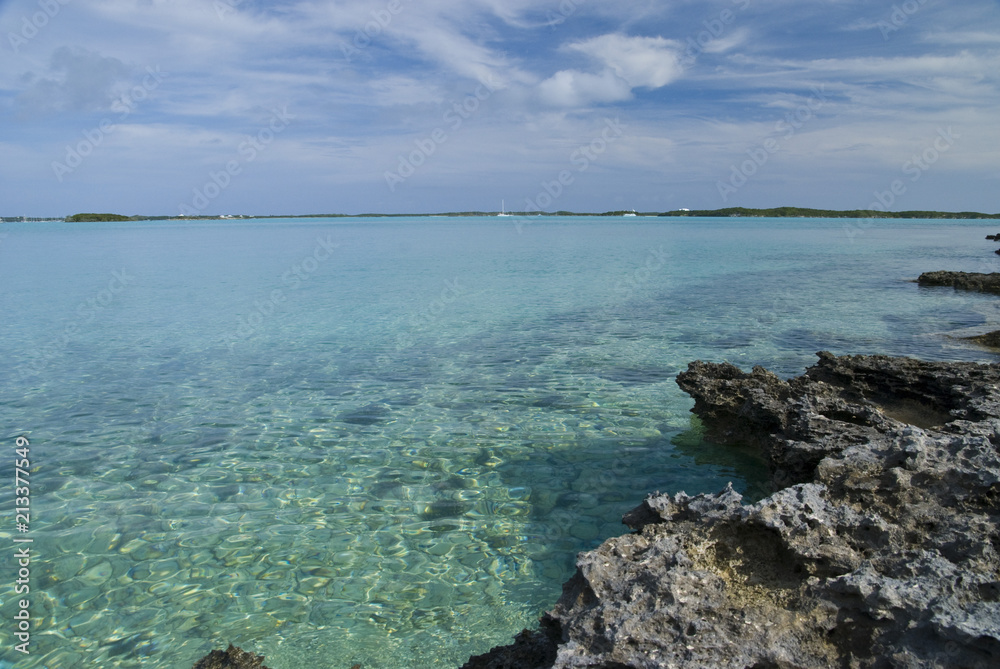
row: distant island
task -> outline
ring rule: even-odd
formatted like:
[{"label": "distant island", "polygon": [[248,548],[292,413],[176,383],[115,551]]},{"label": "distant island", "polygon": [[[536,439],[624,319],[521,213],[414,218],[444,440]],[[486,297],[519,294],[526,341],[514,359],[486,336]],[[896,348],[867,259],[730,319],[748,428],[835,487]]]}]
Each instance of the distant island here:
[{"label": "distant island", "polygon": [[[736,207],[711,210],[697,210],[681,209],[665,212],[636,212],[632,210],[616,210],[599,213],[566,211],[546,212],[506,212],[508,217],[571,216],[625,217],[629,216],[658,217],[751,217],[774,218],[869,218],[906,219],[1000,219],[1000,213],[992,214],[974,212],[902,211],[898,212],[870,210],[830,210],[783,206],[783,207],[759,209]],[[63,220],[67,222],[100,222],[178,220],[220,220],[296,218],[379,218],[422,217],[495,217],[499,212],[469,211],[423,214],[394,214],[372,213],[350,214],[248,215],[159,216],[134,215],[130,216],[107,213],[81,213],[68,216],[63,219],[56,218],[0,217],[0,222]]]},{"label": "distant island", "polygon": [[974,212],[903,211],[899,212],[885,212],[874,210],[825,210],[784,206],[776,208],[760,209],[751,209],[740,207],[735,207],[713,210],[679,210],[658,214],[658,216],[723,217],[760,217],[775,218],[784,217],[807,218],[890,218],[913,219],[995,219],[1000,218],[1000,214],[989,214]]},{"label": "distant island", "polygon": [[88,213],[82,213],[66,217],[66,222],[94,222],[117,221],[122,221],[139,220],[139,218],[107,213],[102,214]]}]

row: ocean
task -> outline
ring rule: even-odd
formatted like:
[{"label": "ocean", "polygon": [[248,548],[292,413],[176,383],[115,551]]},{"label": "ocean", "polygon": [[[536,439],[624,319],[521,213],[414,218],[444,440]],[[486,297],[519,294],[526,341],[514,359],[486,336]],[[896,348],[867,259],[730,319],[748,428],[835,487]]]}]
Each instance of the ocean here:
[{"label": "ocean", "polygon": [[[1000,260],[983,236],[997,232],[996,222],[830,219],[530,217],[484,218],[271,219],[105,223],[10,223],[0,226],[0,443],[6,445],[0,533],[0,660],[19,667],[188,668],[209,650],[233,644],[264,654],[271,669],[448,668],[509,639],[554,604],[579,552],[626,530],[619,519],[649,492],[717,492],[730,483],[751,501],[767,494],[765,464],[753,453],[706,443],[674,378],[692,360],[729,361],[746,370],[760,364],[785,377],[802,373],[820,350],[994,362],[996,355],[958,338],[1000,328],[1000,299],[914,284],[919,273],[932,270],[998,271]],[[20,600],[30,600],[30,655],[16,651]],[[17,507],[30,509],[28,522],[14,523]],[[17,484],[15,462],[29,459]]]}]

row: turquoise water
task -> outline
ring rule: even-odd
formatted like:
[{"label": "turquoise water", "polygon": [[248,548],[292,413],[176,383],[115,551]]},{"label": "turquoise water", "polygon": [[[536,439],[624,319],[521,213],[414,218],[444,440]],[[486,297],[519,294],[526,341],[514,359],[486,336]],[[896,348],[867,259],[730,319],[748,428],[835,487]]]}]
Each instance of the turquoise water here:
[{"label": "turquoise water", "polygon": [[[577,553],[625,530],[618,519],[649,491],[717,492],[729,481],[752,497],[762,495],[762,464],[750,455],[702,443],[673,377],[695,358],[766,366],[785,376],[801,373],[820,349],[992,362],[994,355],[950,337],[1000,328],[996,298],[917,286],[909,280],[931,268],[997,272],[1000,261],[983,237],[995,223],[884,221],[849,240],[842,221],[785,219],[419,218],[77,224],[45,223],[0,225],[0,436],[9,448],[0,505],[9,521],[0,526],[0,659],[19,667],[188,667],[205,652],[232,643],[264,653],[273,669],[454,667],[530,625],[555,601]],[[31,656],[15,652],[15,535],[31,537]],[[18,434],[31,440],[31,524],[27,535],[14,530],[13,451]]]}]

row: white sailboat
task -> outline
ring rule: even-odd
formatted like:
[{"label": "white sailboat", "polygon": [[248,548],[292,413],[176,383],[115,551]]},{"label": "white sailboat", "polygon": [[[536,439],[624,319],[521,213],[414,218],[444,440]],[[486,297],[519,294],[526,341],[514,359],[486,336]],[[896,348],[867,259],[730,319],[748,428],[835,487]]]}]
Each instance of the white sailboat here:
[{"label": "white sailboat", "polygon": [[503,217],[510,216],[510,214],[505,213],[504,202],[502,199],[501,212],[496,216]]}]

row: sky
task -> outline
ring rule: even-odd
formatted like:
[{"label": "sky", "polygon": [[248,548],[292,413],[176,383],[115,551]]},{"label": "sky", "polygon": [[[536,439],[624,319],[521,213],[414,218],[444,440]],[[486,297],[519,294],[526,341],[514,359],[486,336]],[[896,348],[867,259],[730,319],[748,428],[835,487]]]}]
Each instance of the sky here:
[{"label": "sky", "polygon": [[0,0],[0,216],[63,216],[85,211],[145,215],[428,213],[479,210],[601,212],[624,209],[652,212],[737,206],[1000,212],[1000,3],[996,0],[615,0]]}]

